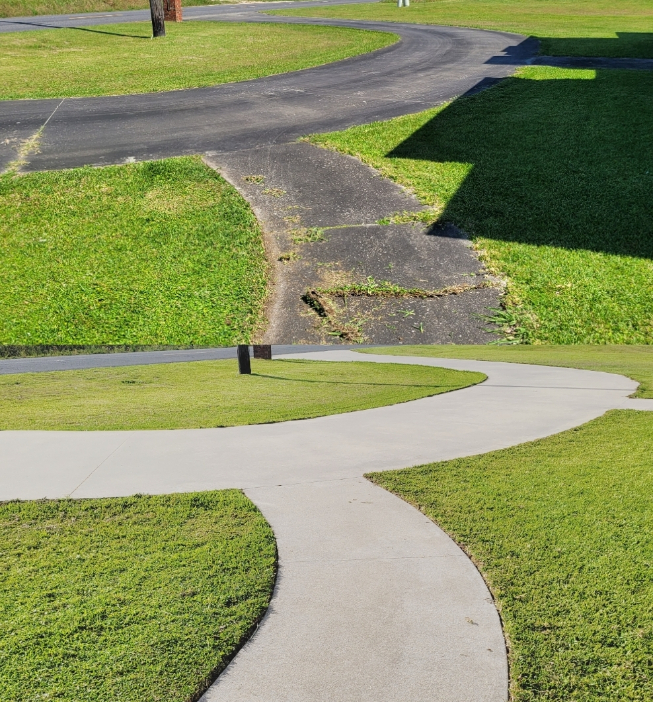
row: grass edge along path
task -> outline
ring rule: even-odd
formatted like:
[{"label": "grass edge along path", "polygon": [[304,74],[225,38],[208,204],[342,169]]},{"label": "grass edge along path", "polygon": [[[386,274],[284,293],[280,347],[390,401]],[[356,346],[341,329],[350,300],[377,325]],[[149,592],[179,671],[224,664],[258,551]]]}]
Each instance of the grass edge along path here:
[{"label": "grass edge along path", "polygon": [[[148,0],[0,0],[0,18],[17,17],[25,17],[42,15],[75,14],[102,12],[113,12],[149,9]],[[220,4],[235,4],[226,0],[215,2],[207,0],[183,0],[183,7],[202,6]],[[266,2],[275,0],[250,0],[256,2]]]},{"label": "grass edge along path", "polygon": [[456,26],[515,33],[539,38],[541,55],[639,58],[653,58],[653,8],[649,0],[621,0],[617,3],[610,0],[414,0],[409,8],[397,8],[395,0],[385,0],[381,3],[366,5],[349,5],[268,11],[270,14],[414,23]]},{"label": "grass edge along path", "polygon": [[272,530],[254,504],[237,489],[210,492],[116,498],[0,502],[0,582],[0,608],[3,624],[0,630],[0,685],[4,702],[51,699],[67,702],[96,699],[105,700],[187,702],[198,699],[250,634],[267,609],[276,577],[276,545]]},{"label": "grass edge along path", "polygon": [[579,428],[504,450],[392,472],[373,473],[365,477],[415,506],[448,533],[470,556],[486,580],[501,615],[509,651],[511,700],[518,702],[569,702],[647,701],[653,697],[653,579],[650,572],[653,565],[653,413],[615,409]]},{"label": "grass edge along path", "polygon": [[238,375],[236,360],[225,360],[21,374],[0,376],[0,430],[98,430],[179,429],[236,426],[304,419],[386,406],[461,389],[485,380],[485,374],[411,365],[293,360],[252,360],[252,375]]},{"label": "grass edge along path", "polygon": [[151,40],[151,24],[147,22],[101,25],[79,29],[67,28],[2,34],[0,46],[0,64],[4,79],[0,85],[0,100],[84,97],[158,92],[205,87],[254,79],[323,65],[380,49],[398,41],[398,36],[392,33],[336,27],[323,27],[305,24],[267,24],[202,21],[168,23],[164,39]]},{"label": "grass edge along path", "polygon": [[640,384],[633,397],[653,399],[653,346],[576,345],[568,346],[541,345],[492,346],[470,345],[427,345],[382,347],[372,349],[359,349],[358,353],[406,356],[445,358],[530,364],[574,368],[625,375]]}]

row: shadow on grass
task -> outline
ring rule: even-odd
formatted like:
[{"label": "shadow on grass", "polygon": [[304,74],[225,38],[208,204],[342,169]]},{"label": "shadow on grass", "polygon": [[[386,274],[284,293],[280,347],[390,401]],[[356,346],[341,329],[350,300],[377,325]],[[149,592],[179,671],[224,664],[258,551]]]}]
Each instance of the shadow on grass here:
[{"label": "shadow on grass", "polygon": [[608,57],[619,58],[653,58],[653,33],[646,33],[616,32],[616,38],[594,38],[590,37],[576,38],[540,38],[541,53],[545,55],[566,56]]},{"label": "shadow on grass", "polygon": [[[653,259],[653,71],[562,71],[558,69],[540,68],[522,78],[507,78],[491,90],[458,99],[386,155],[390,158],[415,160],[416,183],[432,189],[437,182],[446,207],[439,222],[452,221],[470,235],[499,240],[584,250]],[[441,228],[436,224],[432,233],[437,235]]]},{"label": "shadow on grass", "polygon": [[0,19],[0,24],[15,24],[25,25],[37,28],[48,29],[67,29],[81,31],[107,35],[138,39],[152,39],[152,35],[130,34],[126,34],[118,32],[113,32],[104,30],[94,29],[88,27],[60,26],[49,24],[44,24],[36,22],[2,20],[1,20]]},{"label": "shadow on grass", "polygon": [[398,383],[359,382],[353,381],[312,380],[308,379],[292,378],[280,376],[276,376],[252,372],[251,376],[290,382],[341,385],[363,386],[384,387],[430,388],[432,389],[451,388],[462,389],[460,385],[444,385],[430,384]]}]

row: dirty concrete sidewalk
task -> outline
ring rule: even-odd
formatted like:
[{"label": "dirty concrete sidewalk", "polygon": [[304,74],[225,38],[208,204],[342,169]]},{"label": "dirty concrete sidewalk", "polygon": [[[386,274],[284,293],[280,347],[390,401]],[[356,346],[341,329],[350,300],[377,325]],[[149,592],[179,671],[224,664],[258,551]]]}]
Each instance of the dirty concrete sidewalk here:
[{"label": "dirty concrete sidewalk", "polygon": [[263,341],[276,344],[305,343],[489,343],[492,328],[484,318],[499,303],[500,287],[486,272],[465,236],[452,225],[431,224],[434,216],[415,196],[354,158],[314,146],[307,142],[299,142],[208,156],[204,158],[248,199],[265,232],[267,251],[273,266],[273,287],[268,312],[269,324]]}]

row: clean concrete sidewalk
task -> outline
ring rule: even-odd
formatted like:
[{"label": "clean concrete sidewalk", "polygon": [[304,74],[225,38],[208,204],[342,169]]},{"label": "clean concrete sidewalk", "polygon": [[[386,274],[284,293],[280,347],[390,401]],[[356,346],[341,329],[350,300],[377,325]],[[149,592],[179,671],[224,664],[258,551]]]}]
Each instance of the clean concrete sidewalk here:
[{"label": "clean concrete sidewalk", "polygon": [[205,702],[486,702],[507,700],[507,662],[500,621],[481,576],[456,545],[420,512],[362,478],[363,473],[484,452],[538,438],[582,424],[613,407],[653,409],[653,401],[627,399],[637,384],[621,376],[562,368],[455,360],[363,355],[348,351],[326,351],[301,358],[410,363],[483,371],[489,377],[485,383],[463,390],[390,407],[282,424],[201,430],[110,432],[0,432],[0,498],[85,497],[242,487],[272,524],[278,541],[280,568],[276,591],[261,627],[203,698]]}]

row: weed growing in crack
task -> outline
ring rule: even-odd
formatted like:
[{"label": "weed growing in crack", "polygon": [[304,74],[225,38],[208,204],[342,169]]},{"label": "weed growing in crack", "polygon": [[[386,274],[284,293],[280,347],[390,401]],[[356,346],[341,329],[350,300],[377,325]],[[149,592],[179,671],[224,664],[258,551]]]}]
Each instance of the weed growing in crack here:
[{"label": "weed growing in crack", "polygon": [[262,194],[277,198],[281,197],[286,194],[285,190],[278,188],[267,188],[262,191]]},{"label": "weed growing in crack", "polygon": [[285,263],[289,263],[301,259],[301,256],[295,251],[291,251],[283,253],[279,256],[278,261]]},{"label": "weed growing in crack", "polygon": [[480,283],[449,286],[438,290],[427,290],[419,288],[404,288],[388,281],[377,281],[370,275],[365,283],[357,283],[312,291],[327,296],[377,297],[400,298],[416,298],[420,299],[440,297],[457,294],[482,288],[495,287],[491,281],[481,281]]},{"label": "weed growing in crack", "polygon": [[300,228],[289,231],[293,243],[297,244],[321,242],[326,240],[324,234],[324,229],[317,227],[311,228]]},{"label": "weed growing in crack", "polygon": [[265,176],[261,175],[248,175],[243,177],[243,181],[253,184],[261,184],[265,181]]},{"label": "weed growing in crack", "polygon": [[[356,343],[364,342],[363,325],[366,320],[362,316],[351,319],[343,319],[347,312],[347,298],[364,297],[382,299],[400,298],[429,299],[459,294],[472,290],[496,286],[494,282],[485,280],[472,284],[451,286],[438,290],[427,290],[416,288],[407,289],[387,281],[376,281],[371,275],[364,283],[345,284],[327,288],[315,288],[306,292],[302,299],[323,321],[328,329],[328,334]],[[415,311],[407,309],[397,311],[406,318],[414,315]],[[413,327],[421,333],[425,331],[423,322],[413,324]],[[344,307],[344,311],[335,303],[336,299],[341,300]]]},{"label": "weed growing in crack", "polygon": [[329,298],[322,295],[317,290],[310,290],[301,299],[321,318],[327,334],[353,343],[363,343],[365,339],[363,332],[363,326],[365,319],[359,316],[348,320],[343,320],[341,311],[335,306]]},{"label": "weed growing in crack", "polygon": [[437,220],[440,212],[432,208],[428,208],[421,211],[408,211],[396,212],[388,216],[377,221],[377,224],[385,226],[393,224],[419,223],[428,224],[434,224]]},{"label": "weed growing in crack", "polygon": [[488,323],[496,325],[497,329],[490,332],[502,336],[489,343],[493,345],[508,345],[533,344],[534,334],[537,327],[537,322],[534,316],[520,310],[497,308],[490,308],[493,314],[480,316],[482,319]]}]

